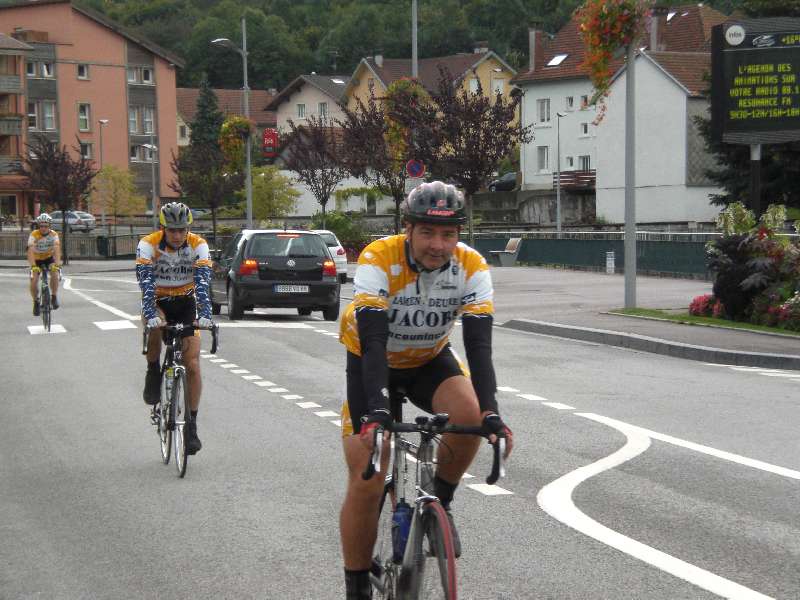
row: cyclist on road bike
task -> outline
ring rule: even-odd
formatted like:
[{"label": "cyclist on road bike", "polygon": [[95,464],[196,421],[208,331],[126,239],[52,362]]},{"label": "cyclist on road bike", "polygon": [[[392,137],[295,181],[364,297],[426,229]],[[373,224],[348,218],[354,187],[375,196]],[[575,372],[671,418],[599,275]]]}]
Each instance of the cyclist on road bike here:
[{"label": "cyclist on road bike", "polygon": [[[415,187],[402,206],[406,233],[373,241],[360,255],[354,281],[354,298],[341,319],[340,339],[347,349],[347,397],[342,410],[342,429],[344,453],[349,471],[347,491],[339,519],[348,600],[371,599],[369,575],[377,529],[378,507],[383,487],[382,476],[363,481],[362,472],[370,457],[375,429],[391,424],[388,390],[402,384],[413,404],[430,413],[449,413],[451,424],[480,425],[490,415],[497,415],[496,384],[491,355],[491,337],[493,321],[493,290],[487,263],[478,252],[459,241],[460,229],[465,220],[463,195],[453,186],[436,181]],[[457,485],[476,454],[481,440],[478,436],[445,435],[440,450],[434,491],[450,517],[450,505]],[[449,345],[449,336],[457,317],[461,316],[469,373]],[[510,430],[497,418],[495,433],[507,433],[507,455],[514,442]],[[460,553],[460,543],[453,527],[457,557]]]},{"label": "cyclist on road bike", "polygon": [[208,245],[203,238],[188,231],[193,219],[190,209],[184,203],[170,202],[161,207],[159,218],[161,229],[141,238],[137,248],[136,266],[137,276],[142,293],[142,306],[143,320],[152,330],[149,336],[147,355],[148,365],[143,396],[146,405],[156,405],[160,398],[161,374],[160,370],[161,332],[155,330],[167,324],[173,325],[180,323],[188,327],[181,332],[183,359],[186,370],[192,419],[186,425],[186,448],[188,454],[196,454],[202,446],[197,434],[196,422],[202,387],[199,363],[200,337],[194,325],[204,328],[210,328],[212,312],[209,291],[211,272]]},{"label": "cyclist on road bike", "polygon": [[[33,230],[29,236],[27,246],[27,259],[31,268],[30,292],[33,302],[33,316],[40,316],[40,307],[38,297],[38,287],[41,268],[49,268],[55,275],[61,267],[61,252],[60,239],[57,233],[51,229],[52,219],[48,213],[42,213],[36,219],[37,229]],[[59,304],[57,296],[58,288],[58,277],[51,277],[50,283],[51,293],[51,305],[53,309],[59,309]]]}]

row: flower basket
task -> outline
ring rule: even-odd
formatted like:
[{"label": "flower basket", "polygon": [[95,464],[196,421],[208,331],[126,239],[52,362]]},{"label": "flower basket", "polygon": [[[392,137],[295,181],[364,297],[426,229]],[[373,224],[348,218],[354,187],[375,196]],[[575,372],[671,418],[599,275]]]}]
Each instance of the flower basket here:
[{"label": "flower basket", "polygon": [[587,0],[576,12],[581,36],[584,42],[586,55],[583,65],[587,70],[591,81],[595,89],[595,94],[591,103],[598,102],[598,114],[594,124],[601,122],[606,109],[604,99],[608,94],[612,74],[611,63],[620,51],[636,40],[643,31],[645,24],[645,17],[649,14],[650,4],[649,0]]}]

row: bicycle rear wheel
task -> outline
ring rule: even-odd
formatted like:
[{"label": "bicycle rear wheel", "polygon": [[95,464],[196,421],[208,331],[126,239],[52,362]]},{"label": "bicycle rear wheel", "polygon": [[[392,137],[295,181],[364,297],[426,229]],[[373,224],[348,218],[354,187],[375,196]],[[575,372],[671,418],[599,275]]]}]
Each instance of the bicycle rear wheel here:
[{"label": "bicycle rear wheel", "polygon": [[424,535],[417,538],[421,546],[418,565],[420,572],[418,579],[419,587],[415,598],[429,600],[457,600],[457,590],[456,563],[452,531],[445,511],[440,502],[427,502],[422,510],[422,522]]},{"label": "bicycle rear wheel", "polygon": [[376,542],[374,548],[374,556],[370,576],[373,587],[375,600],[397,600],[397,590],[398,575],[401,566],[393,562],[392,522],[393,510],[394,484],[392,480],[385,484],[379,510],[379,517]]},{"label": "bicycle rear wheel", "polygon": [[162,373],[162,387],[161,400],[157,407],[158,429],[162,459],[164,464],[169,464],[171,455],[172,441],[172,429],[170,428],[171,400],[172,378]]},{"label": "bicycle rear wheel", "polygon": [[187,421],[190,417],[188,410],[188,390],[186,384],[185,371],[181,368],[176,368],[172,388],[171,415],[172,417],[171,421],[174,425],[173,438],[173,445],[175,462],[179,477],[184,477],[186,471],[187,461],[187,457],[185,439],[185,430]]}]

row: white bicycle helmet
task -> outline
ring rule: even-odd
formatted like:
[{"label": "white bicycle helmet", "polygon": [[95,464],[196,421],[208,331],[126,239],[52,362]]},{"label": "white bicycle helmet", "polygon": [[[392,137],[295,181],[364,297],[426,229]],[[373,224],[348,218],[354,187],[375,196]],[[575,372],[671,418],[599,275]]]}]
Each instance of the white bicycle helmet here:
[{"label": "white bicycle helmet", "polygon": [[161,207],[159,219],[161,225],[166,228],[175,228],[173,229],[187,228],[193,221],[193,217],[189,207],[182,203],[178,202],[170,202]]}]

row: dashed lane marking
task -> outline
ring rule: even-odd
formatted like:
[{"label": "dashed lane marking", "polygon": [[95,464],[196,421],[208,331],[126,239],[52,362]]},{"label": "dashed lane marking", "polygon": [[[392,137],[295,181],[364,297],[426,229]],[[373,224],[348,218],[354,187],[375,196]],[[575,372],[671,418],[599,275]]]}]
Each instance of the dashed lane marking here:
[{"label": "dashed lane marking", "polygon": [[303,398],[303,396],[295,394],[288,394],[286,395],[282,395],[282,399],[283,398],[287,400],[299,400]]},{"label": "dashed lane marking", "polygon": [[543,405],[559,410],[575,410],[574,407],[562,403],[556,402],[542,402]]},{"label": "dashed lane marking", "polygon": [[251,374],[249,375],[245,375],[241,377],[245,380],[252,381],[263,379],[262,378],[262,377],[258,375],[255,375]]},{"label": "dashed lane marking", "polygon": [[229,372],[236,374],[249,374],[250,372],[249,370],[245,369],[233,369]]},{"label": "dashed lane marking", "polygon": [[340,415],[336,412],[332,411],[327,410],[329,411],[323,411],[315,412],[315,416],[316,415],[322,418],[336,417]]},{"label": "dashed lane marking", "polygon": [[498,386],[497,389],[498,391],[509,392],[519,392],[519,390],[515,388],[506,386]]},{"label": "dashed lane marking", "polygon": [[321,405],[318,404],[314,402],[300,402],[296,403],[296,405],[301,408],[305,409],[312,408],[321,408]]},{"label": "dashed lane marking", "polygon": [[51,328],[49,332],[45,330],[43,325],[33,325],[27,327],[31,335],[38,335],[52,333],[66,333],[66,330],[63,325],[51,323]]},{"label": "dashed lane marking", "polygon": [[233,363],[225,363],[223,364],[219,364],[220,367],[224,369],[233,369],[239,366]]},{"label": "dashed lane marking", "polygon": [[269,321],[236,321],[232,322],[228,321],[223,321],[218,324],[222,328],[263,328],[286,329],[313,329],[313,327],[305,323],[295,322]]},{"label": "dashed lane marking", "polygon": [[135,324],[128,320],[116,320],[114,321],[98,321],[94,322],[95,326],[102,330],[115,330],[136,328]]},{"label": "dashed lane marking", "polygon": [[467,484],[467,487],[485,495],[489,496],[506,495],[513,495],[513,492],[510,491],[496,485],[491,485],[483,483],[477,484]]},{"label": "dashed lane marking", "polygon": [[274,387],[277,385],[273,382],[265,380],[260,380],[262,381],[253,381],[254,384],[261,387]]},{"label": "dashed lane marking", "polygon": [[343,426],[342,425],[342,421],[340,420],[331,420],[330,422],[336,426],[339,427]]},{"label": "dashed lane marking", "polygon": [[543,397],[537,395],[531,394],[517,394],[517,396],[527,400],[540,401],[546,401],[547,399]]},{"label": "dashed lane marking", "polygon": [[274,388],[269,388],[268,391],[274,393],[281,393],[288,392],[289,390],[285,388],[281,387],[272,387]]},{"label": "dashed lane marking", "polygon": [[215,358],[210,360],[211,363],[227,363],[227,359],[219,358]]}]

